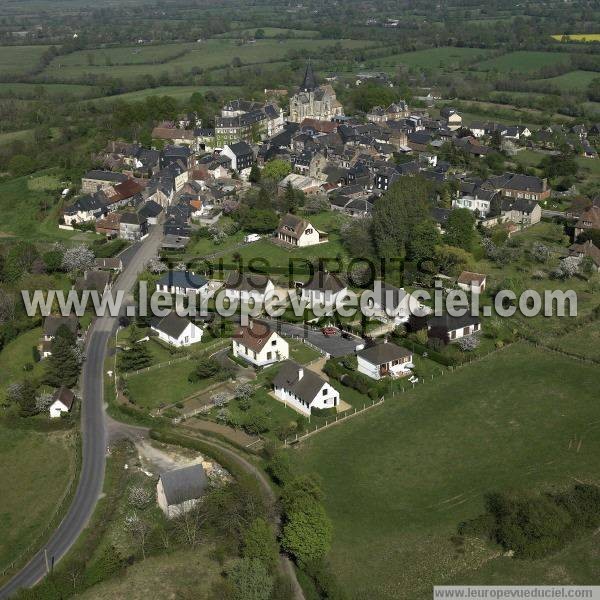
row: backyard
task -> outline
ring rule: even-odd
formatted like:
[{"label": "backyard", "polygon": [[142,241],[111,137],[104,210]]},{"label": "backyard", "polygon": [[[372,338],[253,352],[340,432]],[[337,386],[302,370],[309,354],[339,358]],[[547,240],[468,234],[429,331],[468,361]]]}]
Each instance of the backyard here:
[{"label": "backyard", "polygon": [[[431,585],[476,580],[479,569],[483,573],[487,563],[508,562],[482,540],[468,539],[460,549],[451,542],[459,523],[482,513],[484,493],[509,488],[540,489],[565,486],[574,480],[600,481],[597,459],[600,443],[594,424],[600,422],[600,408],[595,400],[598,368],[519,343],[398,397],[367,413],[309,439],[290,454],[300,470],[317,473],[322,478],[328,512],[334,522],[334,538],[330,558],[341,582],[352,598],[374,597],[411,599],[431,597]],[[530,564],[511,560],[502,583],[556,583],[557,575],[552,577],[549,569],[536,569],[537,577],[528,576]],[[587,565],[578,569],[589,574],[578,583],[591,583],[592,549],[580,558]],[[569,582],[567,574],[559,580]]]}]

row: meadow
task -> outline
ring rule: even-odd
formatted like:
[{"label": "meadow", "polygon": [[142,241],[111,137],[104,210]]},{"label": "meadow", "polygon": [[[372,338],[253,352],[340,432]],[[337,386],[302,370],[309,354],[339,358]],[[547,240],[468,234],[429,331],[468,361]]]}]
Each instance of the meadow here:
[{"label": "meadow", "polygon": [[0,46],[0,75],[13,74],[21,74],[34,68],[40,59],[42,55],[48,48],[48,46],[38,45],[33,46]]},{"label": "meadow", "polygon": [[2,503],[0,509],[0,570],[22,554],[31,543],[35,542],[43,528],[49,524],[70,481],[75,468],[74,461],[73,442],[65,432],[50,433],[19,429],[0,422],[0,453],[2,457],[0,464],[0,489],[2,489]]},{"label": "meadow", "polygon": [[484,59],[490,50],[472,48],[440,47],[411,52],[407,52],[368,61],[369,65],[371,65],[375,68],[391,67],[395,68],[399,63],[411,67],[429,69],[442,68],[446,69],[451,68],[457,68],[464,61],[475,61]]},{"label": "meadow", "polygon": [[560,64],[568,64],[570,59],[570,54],[566,53],[535,51],[517,51],[507,53],[491,59],[479,63],[474,67],[478,70],[487,71],[493,70],[504,73],[514,72],[527,73],[538,71],[544,67]]},{"label": "meadow", "polygon": [[[535,490],[567,486],[574,478],[584,481],[600,481],[596,457],[600,449],[600,439],[596,430],[600,417],[600,408],[594,397],[599,368],[518,343],[388,401],[383,406],[309,439],[290,453],[300,471],[315,472],[322,478],[326,507],[335,527],[330,559],[340,581],[351,598],[410,599],[431,598],[431,585],[477,580],[478,570],[490,572],[501,560],[499,551],[480,540],[467,540],[459,550],[451,540],[460,522],[482,513],[484,493],[511,488]],[[512,561],[502,582],[555,583],[569,578],[538,569],[538,577],[529,576],[529,563]],[[580,556],[592,572],[593,555]],[[576,544],[565,552],[572,560],[578,549]],[[590,576],[577,583],[594,583]]]},{"label": "meadow", "polygon": [[600,78],[600,73],[588,71],[575,70],[556,77],[538,80],[541,83],[554,85],[561,90],[570,91],[585,91],[593,80]]},{"label": "meadow", "polygon": [[237,86],[161,86],[120,94],[95,98],[87,101],[92,102],[103,102],[125,101],[129,102],[136,101],[142,101],[151,96],[169,96],[181,100],[187,100],[195,93],[199,93],[204,94],[210,91],[219,94],[223,94],[233,96],[239,95],[241,88]]},{"label": "meadow", "polygon": [[[567,34],[567,41],[586,42],[596,42],[600,41],[600,34],[585,33],[587,34]],[[559,41],[563,41],[563,34],[551,35],[554,40]]]}]

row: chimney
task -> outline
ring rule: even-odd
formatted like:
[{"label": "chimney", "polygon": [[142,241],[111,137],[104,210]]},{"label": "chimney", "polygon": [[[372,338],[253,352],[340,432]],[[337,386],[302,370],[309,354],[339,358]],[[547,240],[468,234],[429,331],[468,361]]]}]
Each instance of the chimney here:
[{"label": "chimney", "polygon": [[299,367],[298,372],[298,378],[299,382],[303,377],[304,375],[304,369],[301,367]]},{"label": "chimney", "polygon": [[248,327],[248,329],[252,330],[253,328],[253,320],[249,320]]}]

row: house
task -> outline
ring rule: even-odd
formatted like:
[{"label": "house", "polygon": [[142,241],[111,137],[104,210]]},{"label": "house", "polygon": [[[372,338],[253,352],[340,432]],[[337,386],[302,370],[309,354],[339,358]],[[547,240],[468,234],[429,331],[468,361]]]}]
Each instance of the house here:
[{"label": "house", "polygon": [[409,350],[384,340],[383,343],[376,344],[365,348],[357,353],[358,367],[358,372],[362,373],[375,380],[379,380],[384,377],[389,376],[394,378],[406,376],[411,373],[410,369],[414,367],[413,360],[413,354]]},{"label": "house", "polygon": [[85,195],[78,198],[69,206],[64,209],[63,214],[63,219],[66,225],[70,225],[95,220],[108,212],[107,206],[104,202],[105,198],[101,192],[98,192],[90,195]]},{"label": "house", "polygon": [[172,346],[179,347],[189,346],[196,343],[200,342],[203,334],[203,330],[188,319],[180,316],[172,310],[169,314],[151,324],[151,329],[157,333],[159,339]]},{"label": "house", "polygon": [[124,182],[129,179],[127,175],[117,172],[97,170],[90,170],[82,178],[82,182],[81,191],[85,194],[92,194],[98,191],[107,189]]},{"label": "house", "polygon": [[375,280],[374,287],[370,307],[373,312],[373,316],[386,320],[392,320],[397,324],[406,323],[412,313],[420,313],[428,310],[402,288],[398,288],[380,280]]},{"label": "house", "polygon": [[576,237],[585,231],[596,230],[600,230],[600,206],[593,205],[581,213],[576,222],[574,231]]},{"label": "house", "polygon": [[208,480],[203,467],[199,463],[190,466],[165,472],[160,475],[157,485],[157,501],[160,508],[168,518],[177,517],[194,507],[205,492],[208,485]]},{"label": "house", "polygon": [[326,233],[318,230],[309,222],[295,215],[287,214],[281,218],[277,232],[277,239],[289,245],[300,247],[305,247],[323,243],[329,240]]},{"label": "house", "polygon": [[462,126],[462,118],[456,110],[450,107],[445,107],[440,110],[440,115],[444,120],[446,124],[447,128],[453,131],[460,129]]},{"label": "house", "polygon": [[243,141],[233,143],[224,147],[221,154],[227,157],[231,160],[231,168],[239,173],[247,169],[251,168],[254,162],[254,154],[250,145]]},{"label": "house", "polygon": [[302,286],[301,293],[302,300],[308,302],[308,308],[312,307],[318,304],[323,307],[335,305],[338,297],[342,296],[347,292],[347,288],[336,275],[328,272],[318,271],[314,275],[307,283]]},{"label": "house", "polygon": [[506,220],[517,224],[522,227],[526,227],[538,223],[541,219],[542,211],[540,206],[535,200],[527,200],[520,198],[515,199],[507,198],[503,198],[501,204],[501,215]]},{"label": "house", "polygon": [[80,328],[79,321],[76,315],[71,315],[66,317],[49,315],[44,321],[41,342],[39,347],[40,351],[40,356],[42,359],[52,355],[51,344],[59,329],[63,326],[67,328],[75,337],[78,337]]},{"label": "house", "polygon": [[85,290],[98,292],[101,295],[107,292],[111,286],[110,281],[111,277],[110,272],[103,270],[88,270],[90,271],[85,271],[82,277],[77,278],[75,285],[76,290],[81,291]]},{"label": "house", "polygon": [[117,257],[111,258],[95,258],[95,268],[98,270],[106,270],[110,271],[121,272],[123,268],[123,265],[121,259]]},{"label": "house", "polygon": [[139,241],[148,234],[148,223],[146,218],[140,214],[133,212],[126,212],[121,215],[119,227],[119,238],[131,241]]},{"label": "house", "polygon": [[480,294],[485,290],[487,277],[486,275],[467,271],[462,271],[457,281],[458,287],[469,292]]},{"label": "house", "polygon": [[267,324],[255,321],[251,321],[248,325],[238,328],[232,337],[232,348],[234,356],[241,358],[254,365],[260,367],[284,360],[289,357],[289,344],[275,331],[270,328]]},{"label": "house", "polygon": [[308,195],[319,193],[323,184],[323,181],[314,177],[307,175],[303,175],[299,173],[289,173],[278,185],[278,189],[280,193],[284,193],[288,186],[291,185],[294,189],[299,190]]},{"label": "house", "polygon": [[586,257],[590,258],[597,271],[600,271],[600,249],[596,246],[592,240],[588,240],[580,244],[574,244],[569,247],[569,252],[570,256],[574,256],[582,259]]},{"label": "house", "polygon": [[479,317],[470,315],[468,312],[464,315],[459,317],[453,317],[448,314],[437,316],[430,316],[427,323],[428,329],[428,334],[430,338],[436,338],[441,340],[445,343],[451,342],[480,331],[481,327]]},{"label": "house", "polygon": [[281,366],[277,374],[273,379],[274,395],[286,405],[305,415],[310,415],[313,408],[320,409],[327,409],[337,407],[340,401],[339,392],[316,373],[291,360],[287,360]]},{"label": "house", "polygon": [[197,275],[190,271],[180,271],[174,270],[166,273],[156,282],[156,290],[178,295],[186,295],[202,293],[208,289],[208,280],[201,275]]},{"label": "house", "polygon": [[95,229],[96,233],[105,235],[106,237],[111,239],[119,236],[120,226],[121,212],[110,212],[105,218],[98,218],[95,223]]},{"label": "house", "polygon": [[543,201],[550,197],[551,191],[546,178],[541,178],[534,176],[510,173],[506,173],[500,176],[491,178],[485,183],[485,187],[492,188],[500,191],[507,197],[512,198],[538,201]]},{"label": "house", "polygon": [[160,214],[163,210],[162,206],[153,200],[149,200],[139,209],[138,214],[141,217],[147,220],[148,225],[157,225]]},{"label": "house", "polygon": [[267,276],[257,273],[236,271],[230,273],[225,283],[225,294],[228,299],[246,303],[252,301],[258,304],[264,303],[266,298],[272,294],[275,288],[273,281]]},{"label": "house", "polygon": [[54,392],[52,399],[52,403],[50,404],[49,411],[50,418],[59,418],[63,413],[67,413],[71,411],[76,397],[72,391],[64,386],[62,386]]}]

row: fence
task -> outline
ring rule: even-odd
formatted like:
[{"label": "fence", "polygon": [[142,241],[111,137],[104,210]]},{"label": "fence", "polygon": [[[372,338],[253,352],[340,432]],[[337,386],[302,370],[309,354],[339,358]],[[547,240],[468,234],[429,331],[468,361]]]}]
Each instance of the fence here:
[{"label": "fence", "polygon": [[55,528],[58,518],[74,492],[75,488],[77,484],[80,461],[81,458],[79,453],[81,445],[80,441],[76,440],[74,444],[74,466],[70,481],[63,494],[56,508],[51,517],[45,526],[37,535],[31,543],[7,566],[0,570],[0,577],[4,576],[14,569],[22,562],[25,557],[32,557],[31,552],[39,547],[42,540],[47,534],[51,528]]}]

